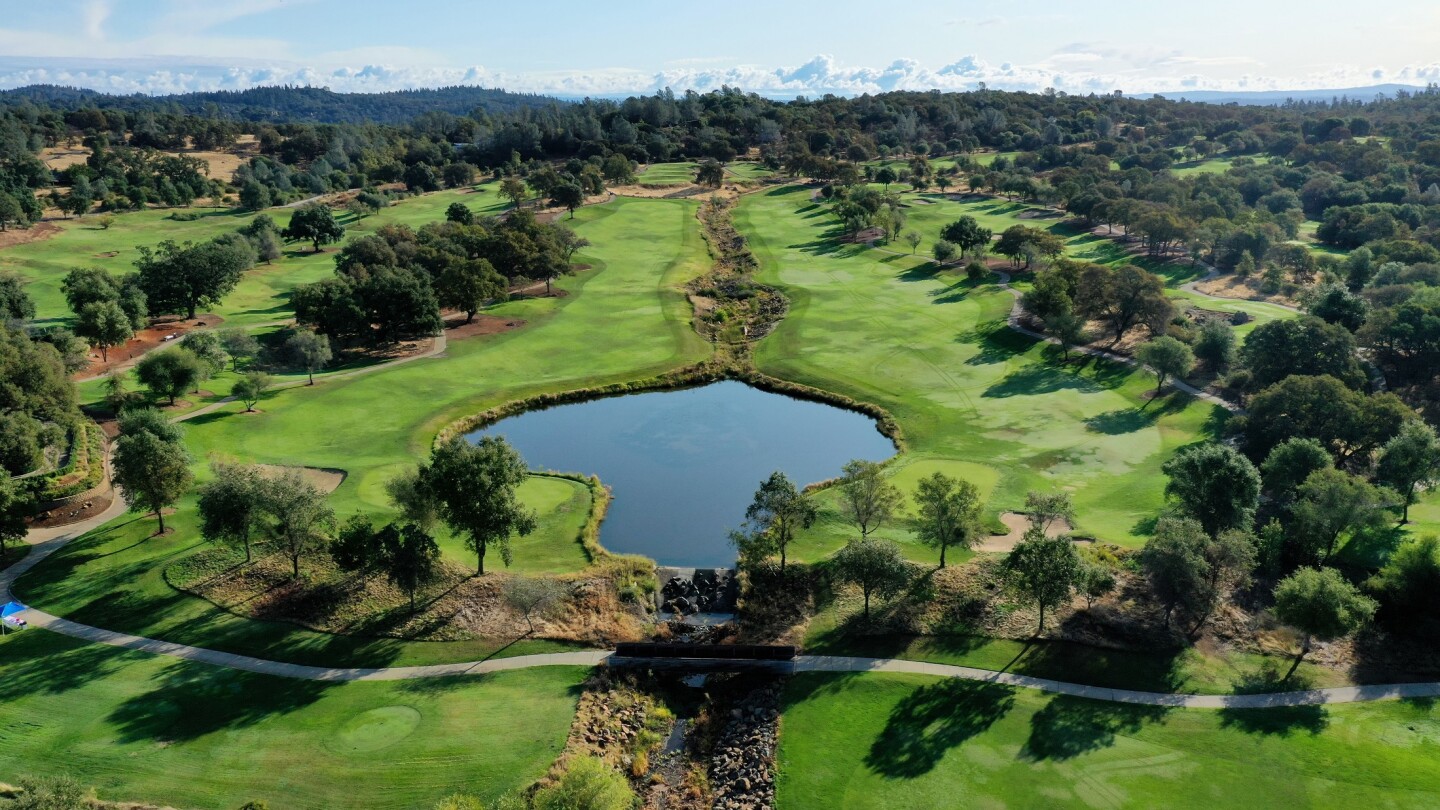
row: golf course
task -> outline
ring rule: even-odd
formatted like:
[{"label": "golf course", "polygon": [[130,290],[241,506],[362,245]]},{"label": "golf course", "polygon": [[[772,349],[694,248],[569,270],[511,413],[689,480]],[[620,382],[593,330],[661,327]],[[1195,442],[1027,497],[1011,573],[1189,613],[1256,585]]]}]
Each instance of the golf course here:
[{"label": "golf course", "polygon": [[290,86],[163,98],[52,88],[0,93],[0,687],[0,810],[369,810],[730,810],[840,808],[1440,807],[1440,435],[1440,169],[1430,93],[1248,108],[1107,93],[900,90],[776,100],[737,88],[574,99],[474,88],[359,94]]}]

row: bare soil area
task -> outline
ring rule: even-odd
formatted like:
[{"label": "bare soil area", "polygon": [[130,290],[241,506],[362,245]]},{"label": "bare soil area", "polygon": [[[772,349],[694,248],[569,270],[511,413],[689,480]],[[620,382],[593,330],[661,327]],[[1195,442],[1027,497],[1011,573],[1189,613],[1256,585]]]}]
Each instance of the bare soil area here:
[{"label": "bare soil area", "polygon": [[321,468],[302,466],[294,466],[262,464],[258,466],[263,474],[272,477],[278,477],[290,470],[299,470],[305,480],[325,494],[333,493],[343,482],[347,476],[347,472],[343,470],[334,468]]},{"label": "bare soil area", "polygon": [[1268,294],[1261,291],[1259,281],[1254,278],[1243,278],[1233,275],[1223,275],[1210,280],[1197,282],[1194,287],[1195,291],[1216,297],[1265,302],[1296,308],[1298,304],[1294,299],[1282,294]]},{"label": "bare soil area", "polygon": [[180,337],[189,332],[201,328],[212,328],[224,321],[219,315],[203,314],[192,320],[173,320],[159,321],[137,332],[131,340],[108,351],[108,359],[102,359],[100,351],[92,349],[88,354],[90,365],[74,374],[79,378],[91,378],[105,375],[115,369],[128,367],[148,352],[164,345],[177,343]]},{"label": "bare soil area", "polygon": [[[1000,520],[1009,530],[1007,534],[989,536],[975,549],[984,552],[1006,553],[1012,550],[1022,539],[1025,531],[1031,527],[1031,520],[1029,516],[1014,512],[1001,513]],[[1060,519],[1047,528],[1045,536],[1053,538],[1070,532],[1073,528],[1066,522]],[[1093,544],[1092,540],[1078,538],[1075,542],[1085,544]]]}]

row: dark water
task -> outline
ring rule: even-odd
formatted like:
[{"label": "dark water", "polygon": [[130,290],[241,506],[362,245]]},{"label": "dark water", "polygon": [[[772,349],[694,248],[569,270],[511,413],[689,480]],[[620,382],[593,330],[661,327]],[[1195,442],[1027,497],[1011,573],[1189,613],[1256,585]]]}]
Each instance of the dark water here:
[{"label": "dark water", "polygon": [[567,405],[511,417],[469,436],[504,435],[533,468],[595,474],[613,490],[613,500],[601,533],[602,544],[614,552],[643,554],[663,564],[684,567],[718,567],[731,565],[736,557],[727,532],[742,525],[744,513],[761,481],[776,469],[782,470],[799,486],[835,477],[850,459],[884,460],[895,452],[891,441],[879,433],[870,417],[834,407],[761,391],[738,382],[728,381],[688,390],[636,394]]}]

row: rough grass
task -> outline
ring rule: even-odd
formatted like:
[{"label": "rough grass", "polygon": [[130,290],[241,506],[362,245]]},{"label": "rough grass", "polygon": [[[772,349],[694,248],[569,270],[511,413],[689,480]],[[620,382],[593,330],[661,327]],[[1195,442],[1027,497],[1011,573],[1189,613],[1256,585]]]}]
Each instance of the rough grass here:
[{"label": "rough grass", "polygon": [[5,673],[0,682],[0,781],[15,783],[21,776],[69,774],[103,798],[209,810],[227,810],[256,799],[278,808],[372,808],[429,807],[448,794],[461,791],[490,799],[541,777],[563,746],[585,670],[568,666],[433,681],[327,684],[251,674],[78,642],[35,629],[0,640]]},{"label": "rough grass", "polygon": [[675,162],[673,163],[656,163],[647,165],[644,170],[637,175],[637,181],[642,184],[653,185],[682,185],[694,182],[695,174],[698,164],[694,162]]},{"label": "rough grass", "polygon": [[[953,271],[940,272],[926,259],[837,242],[838,227],[826,209],[810,202],[808,190],[789,187],[744,197],[736,222],[750,238],[767,282],[779,284],[793,300],[790,315],[755,352],[760,370],[882,405],[898,419],[911,450],[898,467],[903,485],[937,468],[962,475],[988,491],[991,513],[1020,508],[1027,489],[1068,489],[1077,505],[1077,530],[1124,546],[1140,544],[1150,519],[1163,505],[1160,464],[1179,447],[1212,435],[1223,417],[1220,409],[1174,394],[1152,403],[1141,396],[1153,388],[1153,378],[1125,367],[1097,361],[1059,363],[1049,349],[1006,328],[1004,320],[1013,298],[991,285],[970,283]],[[1015,220],[1018,210],[998,201],[960,204],[934,194],[934,203],[910,208],[910,226],[934,240],[942,224],[970,211],[984,217],[987,226],[999,229]],[[853,532],[832,517],[802,539],[795,556],[812,560],[834,549]],[[932,558],[909,543],[911,555],[920,562]],[[902,530],[891,528],[896,539],[906,540]]]},{"label": "rough grass", "polygon": [[1256,710],[1171,710],[1089,701],[987,684],[892,674],[818,675],[795,676],[786,690],[778,757],[777,806],[786,810],[809,808],[978,807],[1033,808],[1084,807],[1430,807],[1440,803],[1440,709],[1432,702],[1398,702]]}]

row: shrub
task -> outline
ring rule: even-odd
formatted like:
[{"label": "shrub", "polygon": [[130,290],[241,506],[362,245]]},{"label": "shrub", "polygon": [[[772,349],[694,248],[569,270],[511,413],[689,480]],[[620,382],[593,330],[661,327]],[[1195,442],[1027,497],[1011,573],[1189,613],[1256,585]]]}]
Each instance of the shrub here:
[{"label": "shrub", "polygon": [[613,770],[597,757],[585,756],[572,760],[557,783],[540,790],[535,794],[533,805],[536,810],[629,810],[635,803],[635,795],[624,776]]}]

